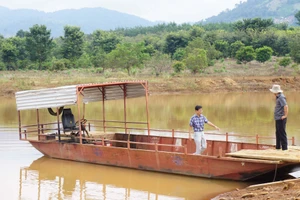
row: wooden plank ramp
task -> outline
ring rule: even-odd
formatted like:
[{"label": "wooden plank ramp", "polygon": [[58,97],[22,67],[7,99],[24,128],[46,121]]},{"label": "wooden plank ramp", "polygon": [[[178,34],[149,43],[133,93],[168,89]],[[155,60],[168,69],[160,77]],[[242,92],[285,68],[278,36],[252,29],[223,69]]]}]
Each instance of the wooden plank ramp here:
[{"label": "wooden plank ramp", "polygon": [[290,146],[289,145],[288,150],[285,151],[273,149],[257,150],[252,150],[246,149],[240,150],[236,152],[226,153],[226,156],[237,157],[242,158],[261,159],[267,160],[280,161],[296,163],[300,163],[300,146]]}]

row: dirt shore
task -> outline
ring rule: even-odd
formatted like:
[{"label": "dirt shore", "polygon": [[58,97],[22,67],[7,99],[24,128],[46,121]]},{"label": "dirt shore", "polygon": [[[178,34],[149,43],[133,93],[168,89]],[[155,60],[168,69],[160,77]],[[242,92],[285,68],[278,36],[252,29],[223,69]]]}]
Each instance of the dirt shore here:
[{"label": "dirt shore", "polygon": [[[260,92],[267,91],[274,84],[280,84],[284,91],[300,91],[300,76],[250,76],[236,77],[228,76],[224,77],[220,76],[209,76],[207,77],[195,76],[189,77],[178,77],[164,78],[160,77],[156,78],[150,77],[142,77],[142,79],[149,81],[149,88],[150,94],[189,93],[208,93],[231,92]],[[0,80],[0,96],[13,97],[15,92],[23,90],[36,89],[51,87],[55,87],[74,84],[108,82],[126,80],[141,80],[137,78],[126,79],[122,78],[109,78],[98,81],[97,76],[88,76],[81,79],[73,79],[73,81],[65,81],[70,78],[60,75],[62,80],[54,77],[47,81],[45,77],[28,76],[28,78],[21,77],[17,74],[12,77],[5,80]],[[55,74],[51,74],[51,76],[56,76]]]},{"label": "dirt shore", "polygon": [[234,191],[222,194],[212,199],[213,200],[246,200],[244,199],[253,200],[300,200],[300,179],[293,179],[291,180],[281,181],[277,182],[257,185],[250,186],[244,189],[240,190],[238,189]]}]

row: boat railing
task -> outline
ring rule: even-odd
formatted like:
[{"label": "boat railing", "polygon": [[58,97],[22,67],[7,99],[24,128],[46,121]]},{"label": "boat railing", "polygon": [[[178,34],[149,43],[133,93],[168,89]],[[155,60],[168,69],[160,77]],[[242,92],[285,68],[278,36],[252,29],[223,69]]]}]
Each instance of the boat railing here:
[{"label": "boat railing", "polygon": [[[111,146],[111,144],[116,143],[126,144],[126,147],[124,148],[131,149],[136,149],[130,146],[133,144],[138,145],[153,146],[154,148],[153,150],[159,152],[157,151],[162,151],[169,152],[171,151],[164,150],[160,150],[159,147],[169,147],[179,152],[183,152],[184,154],[188,154],[188,148],[186,144],[182,145],[167,144],[155,142],[154,143],[148,142],[138,142],[127,140],[123,140],[107,139],[103,137],[101,138],[85,138],[85,140],[89,140],[90,141],[89,144],[99,145],[104,146]],[[143,148],[141,149],[148,150],[152,150],[151,148]],[[80,138],[79,136],[75,137],[79,140]],[[116,145],[115,147],[119,147],[118,148],[120,147]]]},{"label": "boat railing", "polygon": [[[124,121],[110,120],[105,121],[103,120],[88,120],[87,127],[88,131],[94,130],[103,128],[102,129],[105,134],[107,129],[120,129],[124,130],[125,134],[133,134],[146,135],[167,137],[192,139],[191,134],[187,131],[171,129],[151,129],[139,127],[109,126],[105,124],[106,122],[117,123],[125,123]],[[230,133],[226,132],[227,133],[213,132],[205,132],[206,136],[208,140],[216,140],[230,142],[237,142],[246,141],[250,143],[258,144],[262,144],[269,143],[266,141],[271,141],[275,140],[275,137],[269,136],[262,136],[258,134],[254,135],[242,135],[234,133]],[[24,139],[27,140],[27,134],[32,133],[37,133],[38,136],[45,134],[48,131],[56,131],[54,132],[63,131],[63,129],[58,127],[58,122],[50,122],[52,123],[34,124],[19,127],[20,136],[20,140]],[[126,122],[126,124],[135,125],[146,125],[146,122]],[[292,146],[296,145],[295,137],[288,138]],[[61,122],[59,126],[62,127]],[[100,125],[96,123],[103,123]],[[21,136],[24,135],[25,137]]]},{"label": "boat railing", "polygon": [[[19,128],[19,139],[22,140],[27,140],[29,134],[36,135],[37,135],[39,139],[40,135],[44,135],[47,131],[53,131],[57,132],[59,130],[57,127],[57,122],[49,122],[51,123],[36,124],[24,125],[20,127]],[[48,128],[49,126],[53,126],[49,128]]]}]

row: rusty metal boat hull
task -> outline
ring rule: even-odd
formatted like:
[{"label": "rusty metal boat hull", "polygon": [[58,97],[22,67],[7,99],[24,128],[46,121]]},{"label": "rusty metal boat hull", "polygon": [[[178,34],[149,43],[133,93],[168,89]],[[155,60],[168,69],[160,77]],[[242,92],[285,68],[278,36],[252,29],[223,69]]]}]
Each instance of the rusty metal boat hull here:
[{"label": "rusty metal boat hull", "polygon": [[277,161],[268,161],[247,159],[239,158],[214,156],[196,155],[173,152],[155,151],[140,149],[131,149],[115,147],[110,147],[98,145],[92,145],[73,143],[62,143],[55,141],[52,142],[48,141],[29,141],[35,148],[48,157],[97,164],[106,165],[136,169],[185,175],[200,177],[223,179],[245,181],[275,170],[290,164],[288,163],[280,163]]}]

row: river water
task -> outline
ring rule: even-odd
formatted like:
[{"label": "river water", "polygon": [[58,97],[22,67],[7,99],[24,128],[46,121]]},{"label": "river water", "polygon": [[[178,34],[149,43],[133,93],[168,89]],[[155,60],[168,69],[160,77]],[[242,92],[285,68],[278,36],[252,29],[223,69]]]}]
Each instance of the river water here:
[{"label": "river water", "polygon": [[[114,199],[124,199],[128,200],[137,199],[180,199],[205,200],[227,191],[245,187],[251,183],[217,180],[135,170],[81,163],[47,158],[33,148],[29,143],[18,140],[17,119],[16,107],[14,98],[2,98],[0,108],[0,156],[1,160],[0,175],[1,179],[0,183],[1,199],[101,199],[105,200]],[[197,103],[203,106],[203,114],[212,122],[221,128],[220,133],[228,132],[233,134],[274,136],[274,130],[273,111],[275,104],[274,96],[269,92],[264,93],[229,93],[209,94],[169,95],[149,96],[149,105],[151,128],[187,130],[190,117],[194,114],[194,107]],[[288,137],[296,137],[296,144],[299,144],[299,122],[300,106],[298,102],[300,93],[286,93],[289,106],[289,114],[287,128]],[[128,100],[128,121],[146,121],[144,98]],[[107,119],[123,119],[123,101],[108,102],[106,106]],[[86,105],[86,118],[95,118],[103,112],[97,105]],[[22,122],[28,124],[36,123],[35,111],[22,113]],[[213,131],[212,127],[206,126],[206,131]],[[41,112],[41,116],[48,116],[48,112]]]}]

